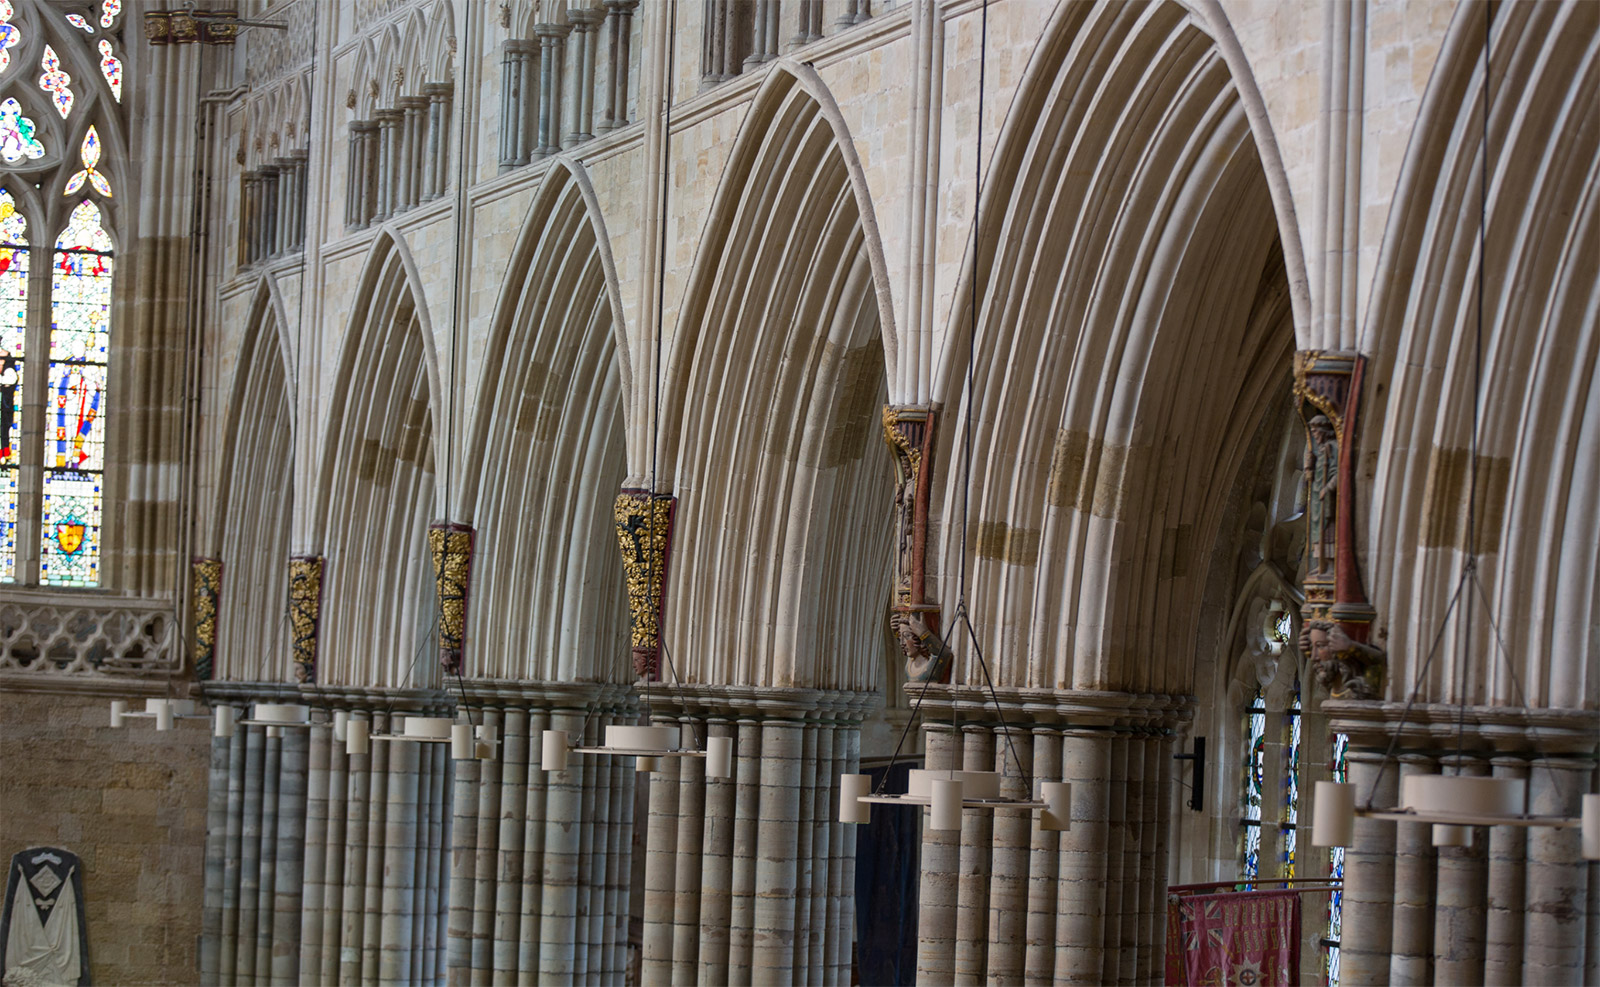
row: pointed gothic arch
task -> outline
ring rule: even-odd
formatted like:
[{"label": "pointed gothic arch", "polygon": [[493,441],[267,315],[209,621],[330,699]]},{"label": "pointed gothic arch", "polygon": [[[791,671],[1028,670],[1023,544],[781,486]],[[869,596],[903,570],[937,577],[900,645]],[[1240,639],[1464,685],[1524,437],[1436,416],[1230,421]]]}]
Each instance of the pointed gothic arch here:
[{"label": "pointed gothic arch", "polygon": [[876,446],[879,412],[887,399],[880,271],[868,242],[874,235],[844,148],[850,143],[837,114],[828,114],[799,73],[773,71],[745,120],[707,224],[670,353],[663,394],[662,471],[680,497],[666,626],[680,675],[690,681],[772,686],[871,689],[879,683],[882,614],[889,594],[889,531],[882,521],[893,498],[892,463]]},{"label": "pointed gothic arch", "polygon": [[312,544],[320,545],[325,562],[318,681],[326,684],[356,682],[390,687],[430,685],[438,681],[437,662],[429,643],[434,611],[431,566],[426,547],[426,525],[439,514],[435,435],[442,434],[439,375],[432,331],[414,263],[403,242],[384,229],[373,242],[332,386],[324,395],[326,427],[320,446]]},{"label": "pointed gothic arch", "polygon": [[[583,171],[560,159],[548,172],[525,220],[510,261],[482,363],[484,368],[459,495],[478,531],[468,670],[485,677],[549,681],[626,680],[627,624],[611,505],[626,476],[622,398],[628,384],[622,306],[605,227]],[[560,594],[539,594],[540,587],[562,587]]]},{"label": "pointed gothic arch", "polygon": [[[1203,568],[1236,472],[1258,422],[1286,388],[1294,343],[1289,282],[1273,204],[1245,110],[1222,52],[1184,7],[1168,4],[1065,8],[1057,19],[1003,125],[994,161],[985,170],[984,223],[976,266],[983,286],[973,395],[964,392],[973,259],[969,248],[935,388],[949,414],[938,454],[946,472],[941,599],[955,600],[963,551],[970,545],[969,598],[997,680],[1009,686],[1185,693],[1191,688],[1194,633],[1205,588]],[[962,477],[957,442],[974,401],[973,474],[987,479],[973,491],[966,531],[958,530]],[[1136,60],[1119,57],[1132,44],[1157,55]],[[976,666],[956,673],[975,682]]]}]

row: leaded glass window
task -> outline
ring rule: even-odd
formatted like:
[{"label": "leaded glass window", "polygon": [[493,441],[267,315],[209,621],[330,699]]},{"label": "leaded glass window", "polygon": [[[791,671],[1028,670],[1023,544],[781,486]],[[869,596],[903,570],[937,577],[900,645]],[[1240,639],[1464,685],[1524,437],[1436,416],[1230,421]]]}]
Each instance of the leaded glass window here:
[{"label": "leaded glass window", "polygon": [[1266,709],[1263,692],[1258,685],[1246,712],[1246,723],[1248,742],[1246,758],[1243,815],[1243,865],[1244,877],[1251,879],[1259,877],[1262,834],[1261,830],[1265,765]]},{"label": "leaded glass window", "polygon": [[13,582],[16,577],[17,545],[20,496],[19,475],[22,433],[24,358],[28,326],[28,245],[25,219],[8,190],[0,189],[0,379],[0,582]]},{"label": "leaded glass window", "polygon": [[[1325,939],[1328,945],[1326,972],[1328,987],[1340,987],[1340,945],[1342,933],[1342,884],[1332,892],[1329,903],[1327,932]],[[1345,734],[1335,734],[1332,761],[1332,780],[1341,783],[1348,781],[1348,763],[1349,737]],[[1330,876],[1341,883],[1344,876],[1345,848],[1340,845],[1330,849]]]},{"label": "leaded glass window", "polygon": [[1284,778],[1284,796],[1283,819],[1281,830],[1283,859],[1282,876],[1290,879],[1297,875],[1297,828],[1300,803],[1300,767],[1302,748],[1301,688],[1297,679],[1290,705],[1285,714],[1286,752]]},{"label": "leaded glass window", "polygon": [[103,427],[99,422],[106,386],[113,259],[112,242],[101,221],[100,209],[87,199],[74,208],[66,229],[57,240],[52,270],[46,461],[44,470],[40,583],[47,585],[84,587],[98,585],[104,458]]}]

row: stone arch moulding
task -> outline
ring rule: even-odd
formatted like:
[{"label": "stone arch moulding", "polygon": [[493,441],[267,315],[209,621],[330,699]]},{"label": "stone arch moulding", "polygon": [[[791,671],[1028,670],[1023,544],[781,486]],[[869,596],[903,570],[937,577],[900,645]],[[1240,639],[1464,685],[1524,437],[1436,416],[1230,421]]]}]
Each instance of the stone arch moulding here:
[{"label": "stone arch moulding", "polygon": [[[786,70],[767,79],[741,129],[707,221],[667,359],[663,407],[662,470],[682,497],[674,527],[666,634],[675,647],[677,672],[690,681],[777,688],[870,689],[878,684],[882,610],[888,598],[889,530],[880,522],[894,496],[889,458],[876,451],[878,409],[887,399],[882,326],[887,281],[869,245],[873,237],[837,118],[802,84],[805,73]],[[764,234],[775,215],[801,218],[781,238]]]},{"label": "stone arch moulding", "polygon": [[201,536],[202,554],[221,562],[220,576],[214,575],[213,675],[222,680],[283,681],[291,677],[288,651],[281,646],[283,604],[287,599],[290,511],[295,475],[291,467],[296,403],[283,299],[275,278],[259,277],[232,381],[220,447],[217,491],[210,526]]},{"label": "stone arch moulding", "polygon": [[[772,116],[792,89],[798,88],[815,103],[816,110],[832,130],[835,148],[841,156],[860,217],[874,290],[887,374],[893,380],[897,348],[896,323],[889,275],[869,186],[846,121],[831,91],[812,66],[785,56],[775,61],[753,96],[750,111],[745,116],[701,235],[700,246],[685,285],[685,297],[679,309],[678,327],[686,326],[691,316],[700,315],[691,291],[716,275],[709,267],[721,262],[720,251],[708,248],[713,239],[720,243],[742,200],[740,183],[727,178],[743,165],[746,174],[769,136]],[[698,332],[673,331],[663,379],[669,381],[688,370],[684,360],[692,361]],[[669,430],[676,419],[669,399],[663,411],[662,475],[672,475],[676,442]],[[681,356],[679,350],[687,345],[690,353]],[[649,387],[648,381],[640,381],[640,387]]]},{"label": "stone arch moulding", "polygon": [[[1402,657],[1390,677],[1388,699],[1402,700],[1415,685],[1469,550],[1481,557],[1478,574],[1504,638],[1502,651],[1482,613],[1469,629],[1453,618],[1447,648],[1464,649],[1470,636],[1474,666],[1455,673],[1452,662],[1435,660],[1421,688],[1424,701],[1506,706],[1592,707],[1600,698],[1592,645],[1600,565],[1593,539],[1571,538],[1568,531],[1591,529],[1600,513],[1600,413],[1595,381],[1600,359],[1600,271],[1595,244],[1600,241],[1600,131],[1592,95],[1600,86],[1600,20],[1586,3],[1497,6],[1492,26],[1485,259],[1479,253],[1484,7],[1469,4],[1457,9],[1424,98],[1386,226],[1368,318],[1375,386],[1389,392],[1362,434],[1362,460],[1376,463],[1366,543],[1380,611],[1394,614],[1391,652]],[[1472,438],[1477,276],[1484,265],[1483,376],[1478,442],[1478,529],[1466,529]]]},{"label": "stone arch moulding", "polygon": [[[402,241],[385,229],[375,240],[351,306],[352,316],[333,383],[320,389],[331,405],[316,412],[327,423],[320,450],[314,515],[305,521],[311,537],[296,544],[297,557],[311,555],[321,573],[320,630],[312,629],[318,683],[426,687],[437,681],[437,661],[423,659],[416,643],[429,634],[434,610],[431,566],[425,546],[428,522],[438,515],[441,435],[445,433],[439,396],[441,386],[431,326],[414,264]],[[311,658],[296,657],[303,668]]]},{"label": "stone arch moulding", "polygon": [[[950,417],[939,438],[938,461],[950,464],[942,483],[941,599],[954,603],[963,553],[972,542],[969,594],[998,686],[1189,694],[1194,651],[1161,640],[1192,641],[1205,579],[1202,564],[1257,425],[1287,384],[1295,344],[1292,291],[1278,215],[1251,125],[1225,55],[1185,6],[1168,4],[1064,7],[1039,47],[1007,118],[983,189],[984,215],[978,254],[968,245],[933,392]],[[974,431],[974,474],[989,478],[973,492],[966,532],[958,529],[962,468],[955,460],[969,402],[975,399],[984,428]],[[965,393],[970,286],[975,275],[983,283],[973,396]],[[1219,478],[1203,485],[1180,480],[1184,476]],[[1124,58],[1134,47],[1158,57]],[[962,681],[975,682],[976,666],[961,671]],[[1093,176],[1069,186],[1066,174]]]},{"label": "stone arch moulding", "polygon": [[217,439],[219,482],[206,528],[198,542],[202,554],[215,554],[231,496],[229,465],[233,459],[243,424],[243,402],[251,383],[251,369],[258,367],[262,348],[270,346],[276,356],[291,414],[299,407],[294,362],[294,349],[287,328],[290,324],[281,288],[276,277],[264,272],[256,279],[244,332],[241,336],[238,360],[223,391],[228,397]]},{"label": "stone arch moulding", "polygon": [[[457,495],[462,521],[479,527],[468,638],[474,642],[466,664],[473,674],[494,678],[569,681],[615,678],[597,661],[626,654],[626,621],[611,504],[627,473],[621,422],[626,410],[626,340],[616,271],[594,194],[581,168],[557,158],[530,207],[503,278],[492,321]],[[561,586],[558,593],[538,593],[540,586]]]}]

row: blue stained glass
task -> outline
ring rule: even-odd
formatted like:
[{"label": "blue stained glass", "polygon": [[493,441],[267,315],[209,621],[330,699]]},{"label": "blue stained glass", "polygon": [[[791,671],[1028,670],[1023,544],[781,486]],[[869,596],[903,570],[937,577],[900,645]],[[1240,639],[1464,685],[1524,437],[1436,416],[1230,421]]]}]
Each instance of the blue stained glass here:
[{"label": "blue stained glass", "polygon": [[1243,811],[1244,840],[1243,859],[1244,877],[1252,879],[1259,877],[1264,778],[1266,713],[1263,695],[1259,685],[1245,714],[1249,741],[1245,769],[1245,785]]},{"label": "blue stained glass", "polygon": [[1283,848],[1283,877],[1292,878],[1296,876],[1297,856],[1297,830],[1300,801],[1300,764],[1302,749],[1302,720],[1301,689],[1297,680],[1291,705],[1286,714],[1286,724],[1288,737],[1285,778]]},{"label": "blue stained glass", "polygon": [[[1348,763],[1349,737],[1345,734],[1335,734],[1332,762],[1332,781],[1339,782],[1348,782]],[[1330,897],[1326,938],[1330,943],[1340,943],[1342,934],[1342,889],[1335,889]],[[1333,945],[1328,948],[1327,963],[1327,987],[1340,987],[1340,946]],[[1340,882],[1344,878],[1345,847],[1333,847],[1330,851],[1330,876]]]}]

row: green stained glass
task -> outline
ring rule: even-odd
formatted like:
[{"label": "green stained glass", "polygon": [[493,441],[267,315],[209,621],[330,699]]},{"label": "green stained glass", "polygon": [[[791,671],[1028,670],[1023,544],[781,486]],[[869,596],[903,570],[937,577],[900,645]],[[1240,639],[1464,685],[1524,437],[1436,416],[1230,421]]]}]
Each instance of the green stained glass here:
[{"label": "green stained glass", "polygon": [[16,580],[16,547],[18,528],[20,455],[25,341],[27,324],[28,248],[25,217],[16,209],[15,201],[6,190],[0,188],[0,583]]},{"label": "green stained glass", "polygon": [[1243,866],[1244,876],[1251,879],[1259,877],[1265,758],[1266,708],[1263,694],[1259,685],[1246,712],[1246,724],[1249,743],[1246,758],[1242,824],[1244,828]]},{"label": "green stained glass", "polygon": [[57,241],[52,267],[52,322],[47,400],[47,436],[44,468],[40,582],[46,585],[90,587],[99,583],[105,400],[113,261],[110,237],[102,225],[99,208],[86,200],[73,210],[66,229]]}]

